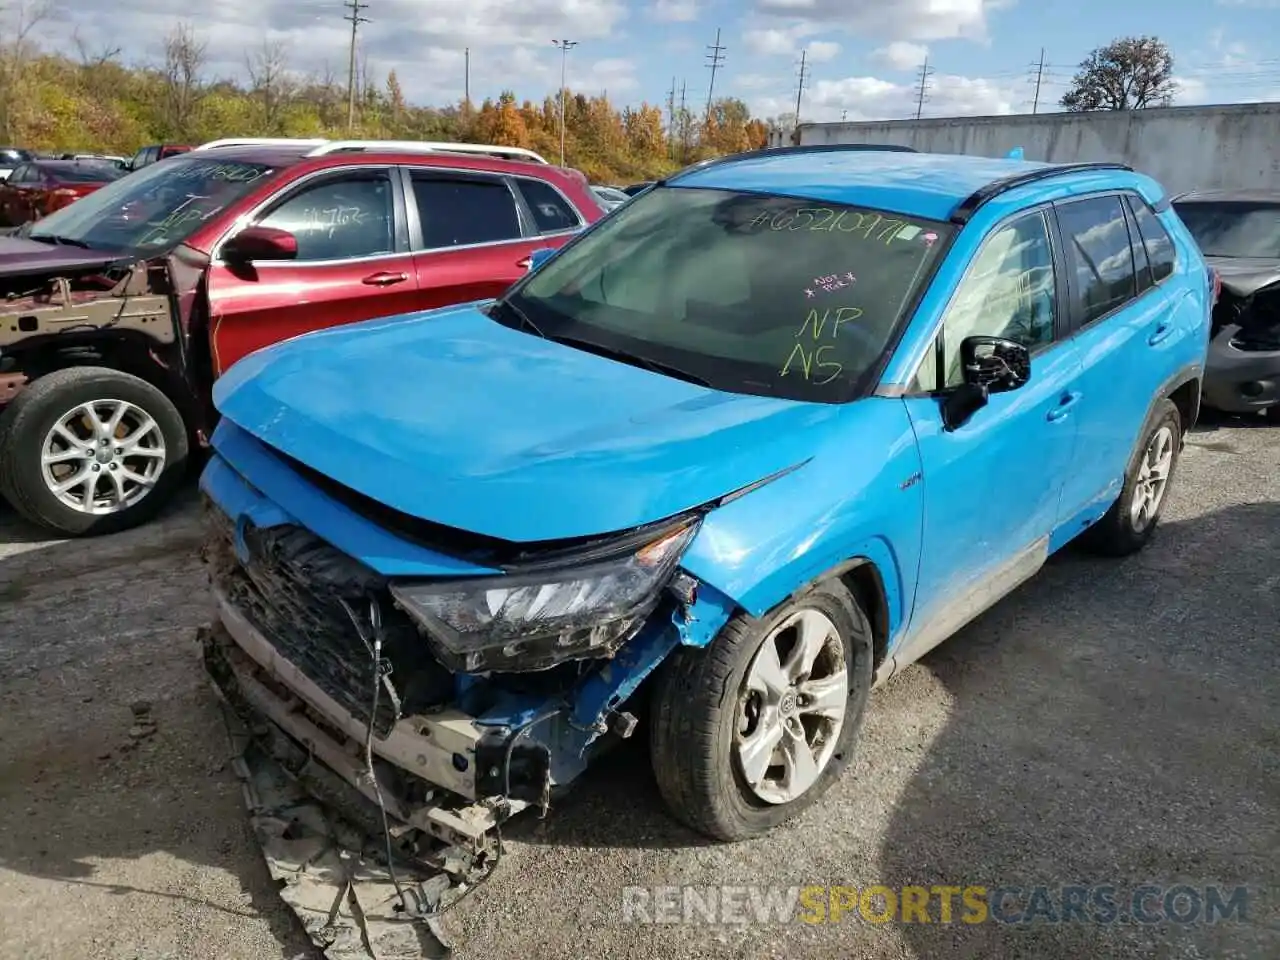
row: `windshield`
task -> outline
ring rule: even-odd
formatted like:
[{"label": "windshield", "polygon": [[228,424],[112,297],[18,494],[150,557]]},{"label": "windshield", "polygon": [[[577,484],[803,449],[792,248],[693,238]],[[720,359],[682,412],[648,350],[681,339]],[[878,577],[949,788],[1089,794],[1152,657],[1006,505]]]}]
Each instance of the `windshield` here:
[{"label": "windshield", "polygon": [[504,297],[544,336],[634,358],[639,366],[666,367],[720,390],[820,402],[844,402],[864,389],[894,337],[900,319],[930,275],[952,226],[867,208],[721,190],[662,187],[632,199]]},{"label": "windshield", "polygon": [[38,221],[30,238],[55,237],[98,249],[126,251],[148,256],[170,249],[187,238],[199,225],[251,190],[274,169],[268,165],[228,160],[199,159],[183,157],[166,160],[129,174]]},{"label": "windshield", "polygon": [[1174,205],[1176,210],[1204,255],[1228,258],[1280,258],[1280,204],[1244,202],[1223,202],[1219,203],[1194,202]]}]

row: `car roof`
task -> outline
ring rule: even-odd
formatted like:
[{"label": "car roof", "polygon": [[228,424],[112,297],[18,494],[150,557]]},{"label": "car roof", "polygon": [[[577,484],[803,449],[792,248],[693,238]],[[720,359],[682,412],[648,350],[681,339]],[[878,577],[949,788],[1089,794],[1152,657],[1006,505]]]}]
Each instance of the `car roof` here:
[{"label": "car roof", "polygon": [[1041,170],[1061,168],[1065,178],[1072,166],[1012,159],[866,149],[807,149],[803,147],[761,151],[726,161],[713,161],[678,175],[671,185],[681,187],[701,187],[792,196],[804,199],[880,208],[926,219],[946,221],[961,203],[991,185]]},{"label": "car roof", "polygon": [[71,169],[110,170],[111,166],[109,162],[87,158],[79,159],[57,159],[28,161],[28,165],[52,172]]},{"label": "car roof", "polygon": [[1174,198],[1174,204],[1189,203],[1238,202],[1280,204],[1280,191],[1273,191],[1253,189],[1207,189],[1187,192]]},{"label": "car roof", "polygon": [[305,163],[319,169],[347,164],[386,163],[426,166],[441,166],[515,175],[545,177],[550,170],[554,176],[573,176],[572,172],[566,168],[540,162],[492,157],[484,154],[415,151],[379,150],[372,149],[341,151],[308,157],[307,153],[313,146],[260,145],[231,145],[209,150],[192,150],[170,159],[191,160],[225,160],[264,164],[279,168]]}]

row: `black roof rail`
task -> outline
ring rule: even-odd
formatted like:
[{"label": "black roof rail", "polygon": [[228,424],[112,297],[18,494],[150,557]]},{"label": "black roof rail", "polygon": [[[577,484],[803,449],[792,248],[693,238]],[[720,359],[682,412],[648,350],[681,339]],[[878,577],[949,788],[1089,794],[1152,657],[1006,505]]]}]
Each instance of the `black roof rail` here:
[{"label": "black roof rail", "polygon": [[706,160],[687,166],[658,182],[665,184],[694,171],[763,157],[788,156],[811,154],[854,152],[919,152],[913,148],[905,146],[888,144],[813,144],[808,145],[776,147],[757,149]]},{"label": "black roof rail", "polygon": [[1132,172],[1133,168],[1127,164],[1112,162],[1078,162],[1046,166],[1027,171],[989,183],[975,191],[963,200],[954,208],[950,217],[951,222],[960,225],[967,223],[981,206],[1003,193],[1018,187],[1066,174],[1095,170],[1118,170]]}]

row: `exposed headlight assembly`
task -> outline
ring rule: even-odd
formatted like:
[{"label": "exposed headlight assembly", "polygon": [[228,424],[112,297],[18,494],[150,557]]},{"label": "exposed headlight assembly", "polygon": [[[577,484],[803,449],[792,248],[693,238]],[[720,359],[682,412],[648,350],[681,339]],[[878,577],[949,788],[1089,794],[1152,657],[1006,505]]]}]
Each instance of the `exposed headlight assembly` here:
[{"label": "exposed headlight assembly", "polygon": [[654,533],[653,538],[611,556],[521,573],[462,580],[392,583],[390,590],[397,604],[423,626],[434,655],[454,672],[521,672],[545,669],[568,660],[608,657],[640,629],[658,602],[660,593],[699,526],[697,518]]}]

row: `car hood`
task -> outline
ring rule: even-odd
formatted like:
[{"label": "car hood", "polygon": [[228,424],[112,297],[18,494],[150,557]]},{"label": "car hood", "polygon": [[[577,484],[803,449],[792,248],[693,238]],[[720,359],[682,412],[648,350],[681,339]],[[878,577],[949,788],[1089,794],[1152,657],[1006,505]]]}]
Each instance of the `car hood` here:
[{"label": "car hood", "polygon": [[104,266],[120,259],[119,254],[107,254],[99,250],[87,250],[73,246],[49,244],[14,235],[0,235],[0,276],[15,276]]},{"label": "car hood", "polygon": [[470,305],[342,327],[303,336],[254,353],[233,365],[215,386],[215,404],[224,416],[271,447],[347,487],[406,514],[448,526],[518,543],[607,534],[658,520],[711,501],[810,458],[820,431],[837,417],[840,407],[718,392],[503,327]]},{"label": "car hood", "polygon": [[1218,272],[1224,289],[1239,297],[1247,297],[1262,289],[1280,281],[1280,258],[1240,258],[1206,257],[1206,262]]}]

